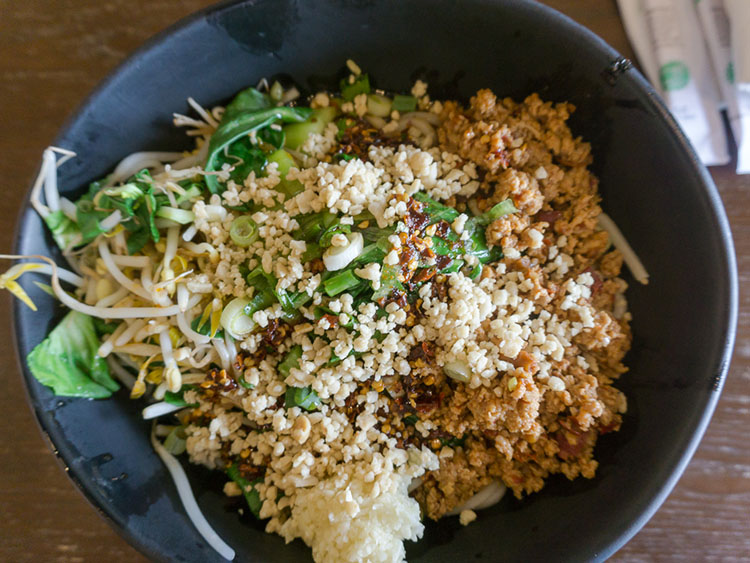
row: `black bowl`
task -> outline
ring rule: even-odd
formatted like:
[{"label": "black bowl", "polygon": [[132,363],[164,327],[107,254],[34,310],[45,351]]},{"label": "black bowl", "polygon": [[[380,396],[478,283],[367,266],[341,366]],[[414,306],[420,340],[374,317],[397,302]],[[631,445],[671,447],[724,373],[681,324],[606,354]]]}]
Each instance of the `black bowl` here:
[{"label": "black bowl", "polygon": [[[599,38],[553,10],[532,2],[516,0],[481,1],[255,0],[221,5],[196,14],[147,43],[101,85],[62,130],[55,144],[78,152],[78,158],[61,168],[63,192],[74,192],[111,169],[122,156],[137,150],[186,148],[186,138],[171,126],[172,111],[187,111],[187,95],[207,105],[224,101],[242,87],[282,72],[308,90],[334,87],[347,58],[353,58],[375,78],[375,86],[392,91],[407,90],[416,78],[427,79],[434,97],[467,98],[481,86],[519,99],[536,90],[545,99],[573,102],[578,108],[571,122],[574,132],[591,141],[605,209],[616,220],[652,275],[648,287],[633,283],[628,294],[633,318],[634,344],[626,361],[632,370],[619,382],[630,402],[621,432],[602,437],[595,453],[601,464],[595,480],[552,479],[542,492],[520,501],[507,498],[464,529],[453,518],[428,526],[423,540],[408,547],[410,561],[602,560],[622,546],[650,518],[677,481],[698,444],[718,399],[735,337],[737,280],[730,232],[716,189],[673,119],[645,80]],[[148,425],[140,420],[138,405],[121,393],[113,400],[95,401],[56,398],[23,368],[31,401],[39,420],[77,485],[123,536],[144,553],[156,559],[178,561],[219,561],[186,518],[172,483],[148,442]],[[193,466],[188,471],[199,503],[210,521],[244,561],[310,560],[309,551],[299,540],[286,547],[279,537],[265,534],[260,524],[238,516],[221,493],[222,479]],[[55,303],[30,285],[33,298],[43,306],[38,314],[16,306],[15,325],[20,358],[24,358],[63,313]],[[16,247],[19,254],[56,253],[37,215],[28,209],[22,214]]]}]

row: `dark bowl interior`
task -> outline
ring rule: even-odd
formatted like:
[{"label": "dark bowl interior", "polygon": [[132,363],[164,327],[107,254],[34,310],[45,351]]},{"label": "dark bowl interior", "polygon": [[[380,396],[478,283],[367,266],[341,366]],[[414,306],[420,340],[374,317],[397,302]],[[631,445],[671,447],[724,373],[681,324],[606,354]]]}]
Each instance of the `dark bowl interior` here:
[{"label": "dark bowl interior", "polygon": [[[454,518],[427,525],[424,539],[408,546],[409,561],[602,560],[615,551],[647,521],[675,484],[700,439],[717,400],[733,343],[736,314],[736,276],[731,237],[714,185],[661,103],[636,70],[612,71],[619,55],[594,35],[559,14],[536,3],[516,0],[481,1],[256,0],[222,5],[192,17],[154,39],[108,78],[63,129],[55,144],[78,152],[78,158],[60,169],[62,190],[73,193],[111,169],[121,157],[135,151],[187,148],[187,138],[171,126],[171,113],[188,111],[186,96],[192,96],[205,105],[222,102],[241,88],[281,72],[309,91],[335,87],[347,58],[352,58],[371,74],[377,87],[393,91],[408,90],[416,77],[428,80],[432,96],[467,98],[481,86],[519,99],[536,90],[545,99],[573,102],[578,108],[570,124],[575,132],[591,142],[605,210],[616,220],[652,275],[648,287],[633,282],[628,293],[633,319],[634,345],[626,361],[631,369],[618,384],[628,395],[629,409],[621,432],[603,437],[595,452],[601,464],[595,480],[551,479],[544,491],[521,501],[509,498],[481,514],[478,522],[464,529]],[[31,402],[41,424],[76,483],[128,541],[154,559],[178,561],[219,561],[186,518],[169,476],[148,443],[148,424],[140,421],[139,407],[122,392],[113,400],[95,401],[57,398],[33,380],[24,366]],[[309,561],[309,551],[299,540],[288,546],[251,519],[240,517],[221,492],[222,478],[195,467],[187,468],[200,505],[220,535],[237,550],[239,561]],[[37,314],[16,306],[15,323],[19,354],[22,359],[64,312],[56,303],[29,284],[28,290],[42,309]],[[23,254],[56,253],[37,215],[28,209],[21,216],[16,249]]]}]

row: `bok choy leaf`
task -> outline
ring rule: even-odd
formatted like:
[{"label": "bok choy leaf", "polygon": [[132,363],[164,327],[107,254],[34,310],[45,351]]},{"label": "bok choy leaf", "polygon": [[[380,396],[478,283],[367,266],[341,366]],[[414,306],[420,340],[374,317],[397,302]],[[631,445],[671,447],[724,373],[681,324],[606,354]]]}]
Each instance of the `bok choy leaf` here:
[{"label": "bok choy leaf", "polygon": [[111,376],[105,359],[97,355],[100,342],[93,319],[87,315],[71,310],[43,342],[36,346],[27,357],[27,363],[34,377],[41,383],[52,388],[56,395],[89,398],[106,398],[119,389],[119,385]]}]

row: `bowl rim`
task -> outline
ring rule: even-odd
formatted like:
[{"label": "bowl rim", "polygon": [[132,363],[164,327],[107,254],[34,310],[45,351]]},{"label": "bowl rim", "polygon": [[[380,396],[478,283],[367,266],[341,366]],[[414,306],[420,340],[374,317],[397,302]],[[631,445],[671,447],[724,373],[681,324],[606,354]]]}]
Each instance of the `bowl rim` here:
[{"label": "bowl rim", "polygon": [[[638,69],[629,63],[623,74],[634,82],[635,87],[645,93],[656,115],[668,129],[679,147],[688,158],[692,171],[701,181],[707,199],[709,215],[715,220],[722,249],[723,277],[728,302],[722,316],[725,320],[723,342],[713,378],[711,392],[707,397],[700,416],[685,448],[672,467],[668,477],[642,509],[640,515],[613,538],[602,550],[595,554],[593,561],[604,561],[620,549],[640,531],[662,505],[681,477],[701,441],[714,412],[728,373],[736,336],[738,312],[738,279],[736,258],[731,230],[720,195],[707,169],[700,161],[692,146],[660,96]],[[22,379],[25,395],[40,431],[61,466],[76,488],[110,527],[132,547],[152,559],[168,561],[168,556],[131,532],[127,525],[99,496],[91,485],[79,477],[76,469],[70,463],[74,455],[60,440],[65,434],[49,424],[50,415],[41,405],[34,379],[20,355],[19,329],[21,304],[14,298],[11,308],[13,320],[12,336],[16,362]],[[106,74],[65,119],[52,143],[58,144],[66,133],[83,115],[87,107],[100,97],[119,76],[135,65],[144,55],[160,45],[165,39],[186,32],[212,14],[224,11],[240,4],[253,5],[255,0],[224,0],[185,16],[149,38]],[[547,5],[531,0],[469,0],[473,3],[493,7],[514,7],[521,8],[553,21],[567,32],[590,44],[614,62],[631,61],[624,57],[599,36],[567,15]],[[18,254],[23,242],[23,229],[30,211],[30,184],[23,205],[17,213],[13,241],[13,252]]]}]

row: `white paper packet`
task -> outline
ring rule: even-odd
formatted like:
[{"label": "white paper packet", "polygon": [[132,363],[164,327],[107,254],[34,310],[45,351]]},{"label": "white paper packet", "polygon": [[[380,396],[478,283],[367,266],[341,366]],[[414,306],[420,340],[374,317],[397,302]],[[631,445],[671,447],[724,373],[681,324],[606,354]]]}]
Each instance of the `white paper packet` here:
[{"label": "white paper packet", "polygon": [[734,59],[734,69],[735,79],[737,84],[746,84],[750,85],[750,1],[746,0],[724,0],[723,4],[726,12],[729,17],[731,28],[731,40]]},{"label": "white paper packet", "polygon": [[725,132],[719,111],[720,96],[692,0],[617,0],[630,39],[648,77],[660,92],[669,108],[687,136],[704,164],[709,165],[726,164],[730,160]]},{"label": "white paper packet", "polygon": [[[737,164],[737,174],[750,174],[750,0],[718,0],[719,4],[725,9],[728,17],[731,49],[723,56],[729,56],[731,63],[731,73],[726,74],[730,80],[735,97],[734,104],[736,108],[732,116],[732,108],[728,106],[730,114],[730,122],[738,149]],[[701,0],[701,4],[707,0]]]}]

